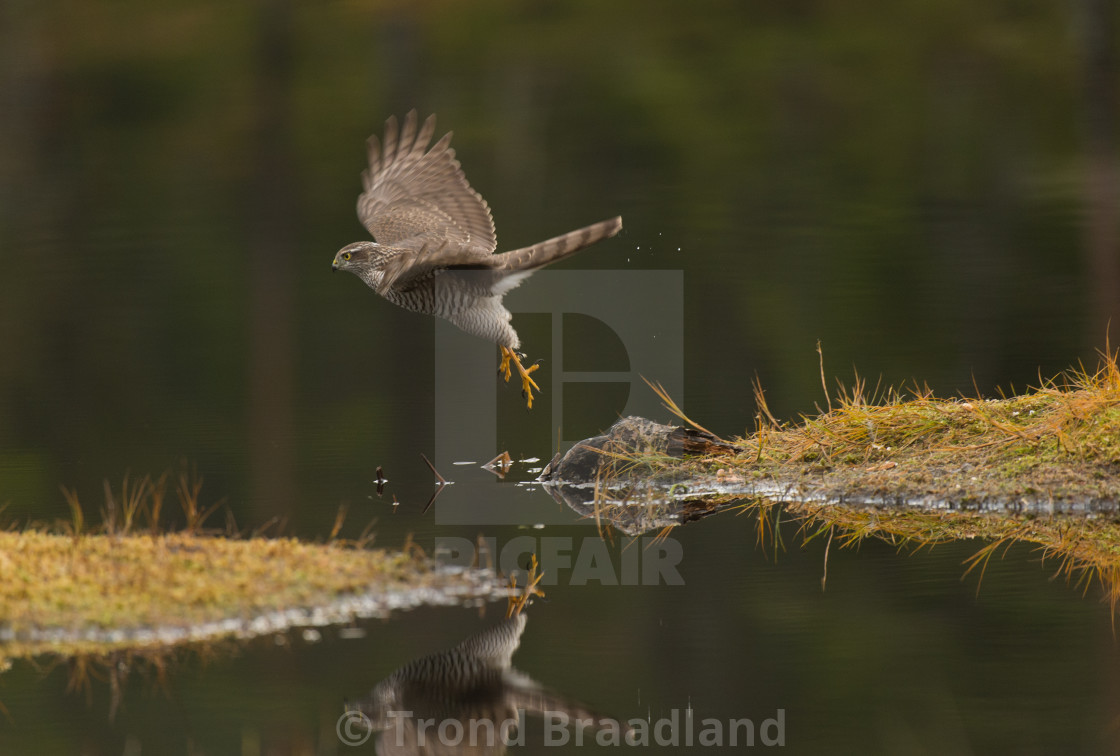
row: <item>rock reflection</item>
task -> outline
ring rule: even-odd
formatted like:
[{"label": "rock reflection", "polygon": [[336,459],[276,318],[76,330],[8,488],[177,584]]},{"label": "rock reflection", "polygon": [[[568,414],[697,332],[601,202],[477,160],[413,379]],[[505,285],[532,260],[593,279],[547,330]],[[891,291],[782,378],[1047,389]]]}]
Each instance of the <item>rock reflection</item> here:
[{"label": "rock reflection", "polygon": [[365,719],[364,725],[378,731],[376,746],[378,754],[504,754],[508,745],[524,744],[525,715],[543,716],[555,723],[590,719],[594,728],[609,728],[625,733],[626,725],[594,713],[584,705],[555,694],[510,665],[527,622],[525,614],[517,614],[447,650],[409,662],[376,685],[368,696],[347,705],[347,711],[360,713]]},{"label": "rock reflection", "polygon": [[544,486],[545,490],[559,503],[587,518],[595,520],[601,524],[608,524],[625,535],[636,536],[653,531],[673,527],[697,520],[718,512],[731,505],[724,501],[705,498],[675,498],[656,486],[633,485],[622,488],[606,488],[596,489],[583,486],[559,484]]}]

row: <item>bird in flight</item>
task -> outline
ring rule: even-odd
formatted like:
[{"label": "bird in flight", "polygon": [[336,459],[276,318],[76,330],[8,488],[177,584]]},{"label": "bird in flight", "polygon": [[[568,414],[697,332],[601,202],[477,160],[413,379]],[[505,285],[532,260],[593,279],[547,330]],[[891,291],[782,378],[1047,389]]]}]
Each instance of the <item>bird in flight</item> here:
[{"label": "bird in flight", "polygon": [[434,114],[419,126],[416,111],[410,111],[399,129],[395,116],[387,119],[383,143],[372,135],[368,142],[369,167],[362,175],[364,190],[357,202],[358,218],[376,240],[351,243],[335,253],[331,269],[353,272],[382,297],[403,308],[444,318],[464,331],[498,344],[502,356],[498,371],[508,383],[513,365],[519,374],[529,409],[533,403],[533,390],[541,390],[531,376],[538,366],[524,367],[519,353],[520,339],[511,324],[511,314],[502,303],[503,296],[537,270],[605,238],[613,237],[623,227],[620,216],[526,247],[498,254],[494,225],[488,204],[469,184],[450,145],[450,131],[428,149],[436,127]]}]

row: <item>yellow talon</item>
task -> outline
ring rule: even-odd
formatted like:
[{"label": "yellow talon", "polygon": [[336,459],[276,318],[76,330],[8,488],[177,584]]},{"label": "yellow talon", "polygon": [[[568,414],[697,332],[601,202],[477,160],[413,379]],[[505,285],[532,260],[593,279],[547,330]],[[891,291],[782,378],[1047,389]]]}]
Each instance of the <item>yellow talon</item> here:
[{"label": "yellow talon", "polygon": [[539,387],[529,375],[538,369],[539,365],[535,364],[526,369],[515,352],[507,347],[500,345],[502,359],[499,368],[499,372],[508,383],[511,375],[510,364],[512,362],[521,377],[523,392],[527,399],[527,407],[531,410],[533,397],[532,389],[540,391]]}]

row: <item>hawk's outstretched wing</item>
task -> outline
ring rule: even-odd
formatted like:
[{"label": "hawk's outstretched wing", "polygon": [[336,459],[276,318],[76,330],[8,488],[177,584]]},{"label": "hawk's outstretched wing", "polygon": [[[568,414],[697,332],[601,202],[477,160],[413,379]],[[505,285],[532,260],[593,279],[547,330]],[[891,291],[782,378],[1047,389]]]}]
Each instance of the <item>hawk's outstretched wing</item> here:
[{"label": "hawk's outstretched wing", "polygon": [[387,261],[382,268],[382,279],[377,291],[383,295],[390,287],[406,292],[438,271],[456,275],[456,280],[463,289],[470,290],[475,296],[490,296],[504,293],[513,288],[539,268],[568,256],[602,239],[614,236],[622,227],[621,217],[615,217],[527,247],[499,254],[494,254],[448,242],[424,245],[414,254],[400,254]]},{"label": "hawk's outstretched wing", "polygon": [[383,144],[373,135],[369,140],[369,168],[363,174],[364,191],[358,198],[357,207],[358,217],[379,244],[421,250],[426,246],[429,250],[455,248],[491,253],[497,248],[495,230],[488,204],[468,183],[450,145],[450,131],[427,151],[435,129],[435,115],[429,116],[417,132],[417,113],[413,110],[407,114],[403,127],[399,131],[395,116],[387,119]]}]

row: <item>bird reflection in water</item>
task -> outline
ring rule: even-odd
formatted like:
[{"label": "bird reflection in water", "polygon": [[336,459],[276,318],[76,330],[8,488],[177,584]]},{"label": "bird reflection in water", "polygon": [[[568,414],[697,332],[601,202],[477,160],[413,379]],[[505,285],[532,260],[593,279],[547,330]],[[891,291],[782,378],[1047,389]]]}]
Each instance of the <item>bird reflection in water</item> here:
[{"label": "bird reflection in water", "polygon": [[451,649],[411,661],[377,684],[368,696],[347,705],[347,711],[359,713],[378,734],[376,748],[378,754],[502,754],[510,744],[524,744],[525,714],[545,718],[554,724],[591,720],[589,729],[610,728],[625,735],[628,726],[592,712],[583,705],[557,695],[510,665],[527,622],[525,614],[517,614],[471,637]]}]

